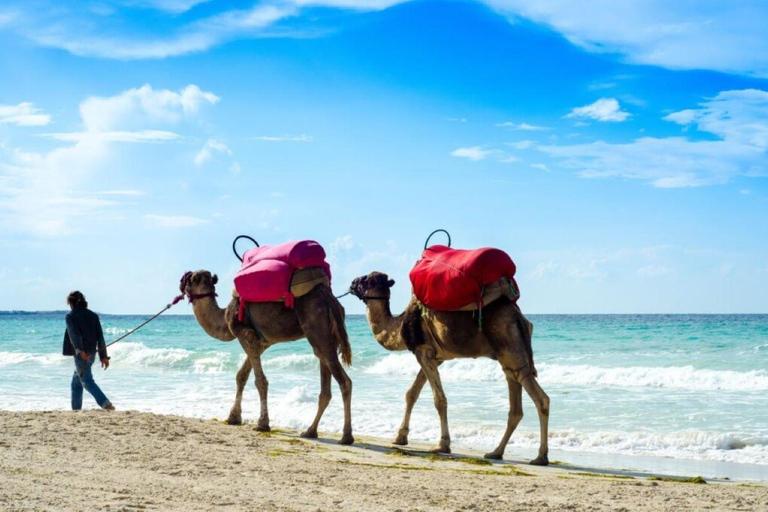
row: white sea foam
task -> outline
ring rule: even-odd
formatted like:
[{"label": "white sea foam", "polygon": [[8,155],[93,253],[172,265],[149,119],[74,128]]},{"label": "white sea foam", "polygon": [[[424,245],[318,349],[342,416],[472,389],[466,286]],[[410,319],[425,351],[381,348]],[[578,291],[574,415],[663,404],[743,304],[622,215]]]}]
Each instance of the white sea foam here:
[{"label": "white sea foam", "polygon": [[262,363],[265,369],[280,370],[303,370],[310,371],[316,369],[318,366],[318,358],[312,354],[287,354],[289,355],[278,356],[273,358],[265,357],[262,359]]},{"label": "white sea foam", "polygon": [[[741,372],[726,370],[715,370],[697,369],[692,366],[654,367],[605,367],[586,365],[567,365],[539,363],[537,367],[542,384],[573,386],[640,388],[644,387],[702,391],[730,390],[735,391],[768,391],[768,370],[759,370]],[[505,378],[497,362],[487,359],[462,359],[447,362],[439,368],[442,380],[471,381],[477,382],[502,380]],[[412,354],[390,354],[366,369],[366,373],[377,375],[390,375],[413,376],[418,372],[419,367]]]},{"label": "white sea foam", "polygon": [[726,370],[715,370],[697,369],[692,366],[656,367],[618,367],[614,368],[583,365],[566,366],[541,364],[539,370],[542,384],[585,386],[626,387],[644,387],[700,391],[730,390],[735,391],[768,391],[768,371],[760,370],[741,372]]},{"label": "white sea foam", "polygon": [[0,351],[0,367],[25,363],[35,363],[45,365],[54,365],[64,363],[65,361],[70,362],[65,358],[57,354],[35,354],[20,352],[12,352]]},{"label": "white sea foam", "polygon": [[215,373],[229,371],[235,368],[236,360],[230,353],[215,351],[200,352],[177,348],[151,348],[141,343],[125,342],[114,346],[110,351],[116,362],[123,366],[134,366],[159,369],[171,369],[196,373]]},{"label": "white sea foam", "polygon": [[108,328],[104,329],[104,333],[107,334],[117,336],[125,334],[130,330],[126,328],[110,327],[106,327]]}]

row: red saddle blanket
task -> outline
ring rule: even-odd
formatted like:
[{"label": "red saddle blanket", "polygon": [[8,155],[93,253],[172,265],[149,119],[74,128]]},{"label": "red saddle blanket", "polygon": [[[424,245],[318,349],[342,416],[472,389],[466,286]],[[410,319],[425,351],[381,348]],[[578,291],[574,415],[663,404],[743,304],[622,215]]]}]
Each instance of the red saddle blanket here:
[{"label": "red saddle blanket", "polygon": [[435,245],[426,249],[409,274],[415,296],[421,302],[430,308],[443,311],[451,311],[460,309],[472,303],[482,304],[484,286],[507,277],[517,287],[513,277],[516,271],[516,267],[513,261],[504,251],[493,248],[484,248],[473,250],[460,250],[441,245]]},{"label": "red saddle blanket", "polygon": [[331,274],[329,265],[325,260],[326,255],[324,249],[317,242],[309,240],[289,242],[275,246],[263,246],[250,249],[243,254],[242,266],[235,276],[234,280],[235,288],[240,297],[241,306],[247,302],[268,302],[283,301],[286,307],[293,307],[294,301],[294,296],[291,292],[291,279],[295,271],[311,267],[319,267],[324,270],[330,283]]}]

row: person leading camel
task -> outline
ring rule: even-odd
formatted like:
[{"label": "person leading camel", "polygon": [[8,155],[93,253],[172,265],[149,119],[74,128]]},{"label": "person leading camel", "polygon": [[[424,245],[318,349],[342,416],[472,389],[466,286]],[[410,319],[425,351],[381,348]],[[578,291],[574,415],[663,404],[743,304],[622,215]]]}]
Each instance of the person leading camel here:
[{"label": "person leading camel", "polygon": [[102,368],[108,369],[110,363],[104,339],[102,327],[98,315],[90,310],[84,295],[79,291],[72,291],[67,298],[67,303],[72,310],[66,315],[66,327],[63,346],[63,356],[74,356],[75,370],[71,383],[71,406],[73,410],[82,410],[83,390],[87,390],[94,398],[100,407],[107,410],[114,410],[115,408],[94,380],[91,368],[98,352]]}]

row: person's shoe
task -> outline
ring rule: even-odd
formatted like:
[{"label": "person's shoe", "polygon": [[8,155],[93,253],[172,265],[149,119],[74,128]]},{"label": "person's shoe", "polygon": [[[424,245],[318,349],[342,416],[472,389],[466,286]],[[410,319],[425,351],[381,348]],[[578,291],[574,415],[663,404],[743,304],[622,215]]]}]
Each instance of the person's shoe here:
[{"label": "person's shoe", "polygon": [[108,406],[104,407],[104,409],[110,411],[114,411],[115,409],[114,405],[110,404]]}]

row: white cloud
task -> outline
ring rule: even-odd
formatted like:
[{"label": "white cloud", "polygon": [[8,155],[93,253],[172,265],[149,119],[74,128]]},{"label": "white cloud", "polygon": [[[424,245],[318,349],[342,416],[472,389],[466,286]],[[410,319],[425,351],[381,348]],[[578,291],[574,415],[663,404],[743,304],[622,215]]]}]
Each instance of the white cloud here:
[{"label": "white cloud", "polygon": [[531,166],[529,167],[547,172],[551,172],[550,171],[549,167],[545,164],[541,163],[534,163],[529,165]]},{"label": "white cloud", "polygon": [[460,148],[453,151],[451,155],[455,157],[464,158],[468,159],[472,161],[480,161],[485,159],[489,156],[494,155],[498,150],[486,150],[479,146],[474,146],[472,147]]},{"label": "white cloud", "polygon": [[164,215],[148,214],[143,217],[144,219],[153,224],[166,228],[182,228],[197,227],[209,223],[209,220],[189,216],[173,215],[168,216]]},{"label": "white cloud", "polygon": [[48,114],[43,113],[30,102],[24,102],[16,105],[6,105],[0,104],[0,124],[13,124],[19,126],[44,126],[50,123],[52,117]]},{"label": "white cloud", "polygon": [[164,90],[154,90],[151,85],[146,84],[139,88],[130,89],[116,96],[108,97],[90,97],[80,105],[80,113],[87,132],[106,132],[131,126],[138,122],[143,123],[148,122],[175,123],[187,116],[196,114],[202,104],[217,104],[221,98],[210,92],[203,91],[196,85],[189,85],[178,91]]},{"label": "white cloud", "polygon": [[118,204],[115,199],[123,196],[137,196],[140,192],[128,190],[88,192],[87,188],[96,173],[110,162],[112,144],[118,142],[155,142],[180,138],[175,133],[148,129],[143,126],[151,122],[176,122],[194,114],[202,102],[215,102],[219,98],[192,85],[177,92],[163,90],[155,91],[147,84],[139,89],[132,89],[111,97],[87,99],[81,103],[80,110],[84,132],[49,134],[50,137],[65,144],[43,153],[30,152],[0,144],[0,225],[10,230],[27,232],[41,236],[61,236],[74,232],[73,220],[87,218],[105,220]]},{"label": "white cloud", "polygon": [[548,127],[534,125],[527,123],[517,123],[509,121],[501,123],[497,123],[496,126],[506,128],[513,130],[526,131],[538,131],[549,130]]},{"label": "white cloud", "polygon": [[622,111],[618,101],[614,98],[602,98],[589,105],[575,108],[565,117],[574,118],[587,118],[605,122],[622,122],[629,118],[630,114],[626,111]]},{"label": "white cloud", "polygon": [[127,189],[125,190],[110,190],[100,191],[96,192],[97,195],[118,196],[132,196],[137,197],[146,195],[146,193],[142,191],[138,190]]},{"label": "white cloud", "polygon": [[519,150],[527,149],[535,145],[535,142],[530,140],[524,140],[522,141],[506,143],[504,144],[515,149],[521,149]]},{"label": "white cloud", "polygon": [[194,163],[199,167],[212,158],[214,152],[221,153],[227,155],[232,156],[232,151],[222,142],[215,139],[209,139],[195,156]]},{"label": "white cloud", "polygon": [[[633,63],[655,65],[675,69],[705,69],[752,75],[768,76],[768,42],[764,28],[768,13],[768,4],[761,0],[680,2],[656,0],[598,0],[588,3],[565,0],[476,0],[516,22],[520,17],[545,25],[560,33],[572,43],[588,51],[618,53]],[[311,24],[297,24],[301,29],[288,26],[288,19],[299,17],[307,8],[321,7],[367,11],[384,9],[409,0],[283,0],[278,3],[258,3],[247,9],[234,9],[191,21],[180,15],[200,2],[196,0],[133,0],[127,6],[151,7],[169,13],[170,22],[156,24],[157,29],[142,27],[143,33],[117,36],[103,23],[83,18],[82,10],[52,10],[58,15],[25,26],[20,33],[42,45],[64,49],[77,55],[116,59],[159,59],[204,51],[232,40],[270,36],[305,37],[314,33]],[[45,4],[33,3],[36,13],[45,12]],[[210,2],[211,9],[232,4]],[[8,24],[16,15],[6,14]],[[0,27],[5,15],[0,14]]]},{"label": "white cloud", "polygon": [[211,0],[132,0],[132,2],[135,6],[150,8],[177,14],[183,13],[198,5],[209,2]]},{"label": "white cloud", "polygon": [[644,137],[628,143],[616,144],[599,141],[587,144],[564,146],[537,146],[539,150],[559,159],[561,166],[577,170],[581,176],[590,178],[617,177],[649,181],[653,186],[663,188],[692,187],[727,183],[736,176],[764,176],[768,171],[768,129],[765,124],[768,117],[768,92],[754,90],[723,91],[714,98],[701,103],[700,108],[681,111],[668,115],[664,119],[687,127],[693,126],[710,137],[715,134],[720,140],[692,140],[682,137]]},{"label": "white cloud", "polygon": [[265,141],[272,142],[312,142],[314,137],[304,134],[296,136],[289,135],[281,136],[262,136],[254,137],[255,140]]},{"label": "white cloud", "polygon": [[623,54],[630,62],[655,65],[675,69],[705,69],[745,74],[768,76],[768,39],[765,35],[765,21],[768,17],[768,3],[761,0],[747,0],[732,2],[708,0],[697,2],[672,2],[660,0],[597,0],[587,3],[564,0],[482,0],[488,5],[513,19],[520,17],[547,25],[565,36],[569,41],[589,51],[617,53]]},{"label": "white cloud", "polygon": [[97,132],[76,132],[58,133],[42,134],[42,136],[65,142],[76,142],[86,139],[103,141],[104,142],[125,142],[132,143],[155,142],[164,142],[182,139],[180,135],[173,132],[158,130],[140,130],[138,131],[119,131]]},{"label": "white cloud", "polygon": [[764,149],[768,148],[768,92],[754,89],[722,91],[713,98],[701,103],[699,109],[689,109],[667,115],[664,120],[687,126],[696,125],[699,130],[714,134],[723,139],[731,142]]}]

